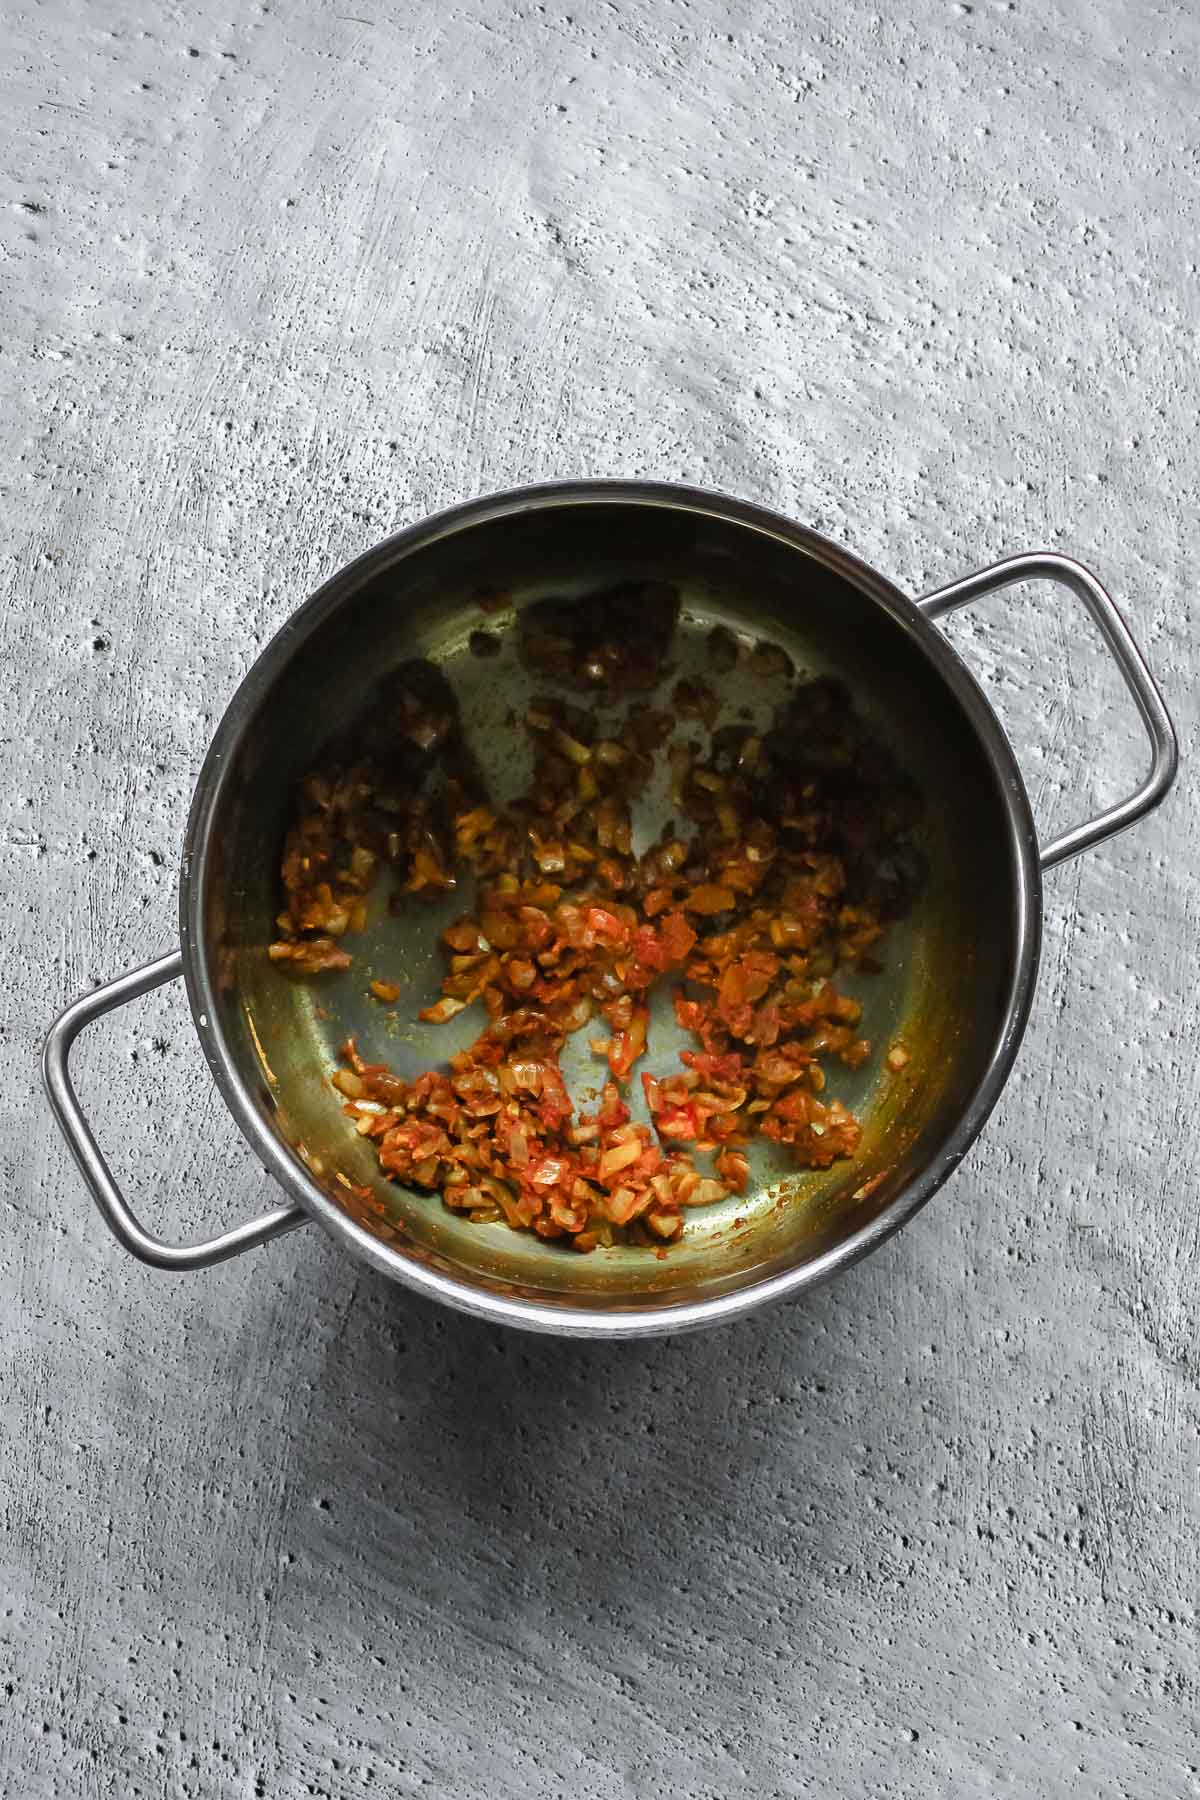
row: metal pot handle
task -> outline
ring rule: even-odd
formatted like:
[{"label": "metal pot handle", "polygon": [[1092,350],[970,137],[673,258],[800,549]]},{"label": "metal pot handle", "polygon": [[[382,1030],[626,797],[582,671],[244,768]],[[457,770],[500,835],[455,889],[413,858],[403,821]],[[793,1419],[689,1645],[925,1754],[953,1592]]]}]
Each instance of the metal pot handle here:
[{"label": "metal pot handle", "polygon": [[307,1222],[308,1216],[299,1206],[283,1206],[204,1242],[181,1246],[171,1245],[145,1231],[120,1192],[79,1104],[69,1073],[70,1048],[82,1030],[102,1015],[179,976],[182,968],[182,954],[177,950],[105,984],[68,1006],[50,1029],[43,1048],[42,1069],[47,1094],[64,1137],[106,1223],[124,1248],[143,1262],[162,1269],[182,1271],[208,1267],[239,1254]]},{"label": "metal pot handle", "polygon": [[987,594],[1025,580],[1049,580],[1070,588],[1083,602],[1099,630],[1138,709],[1152,749],[1151,768],[1144,782],[1132,795],[1051,841],[1041,851],[1041,866],[1047,870],[1133,825],[1160,803],[1176,778],[1179,744],[1159,690],[1118,608],[1096,578],[1076,560],[1054,553],[1045,552],[1014,556],[920,597],[915,603],[928,618],[936,618],[965,606]]}]

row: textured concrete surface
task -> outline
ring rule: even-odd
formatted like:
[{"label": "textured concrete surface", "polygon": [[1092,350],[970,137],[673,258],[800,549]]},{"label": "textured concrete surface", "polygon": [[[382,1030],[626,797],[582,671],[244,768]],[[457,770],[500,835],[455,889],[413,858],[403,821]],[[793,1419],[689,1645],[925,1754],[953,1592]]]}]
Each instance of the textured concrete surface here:
[{"label": "textured concrete surface", "polygon": [[[80,989],[173,943],[176,857],[191,786],[213,723],[262,641],[321,576],[399,523],[475,491],[557,474],[647,474],[731,488],[821,526],[916,590],[1019,548],[1069,548],[1110,581],[1162,675],[1188,757],[1197,738],[1197,12],[1130,2],[864,6],[628,0],[575,7],[484,0],[328,5],[15,3],[0,26],[4,295],[0,331],[0,632],[3,636],[3,1148],[0,1789],[6,1796],[747,1795],[923,1800],[932,1794],[1173,1798],[1197,1793],[1198,1075],[1192,998],[1200,824],[1189,768],[1166,811],[1050,882],[1042,986],[1019,1071],[969,1164],[909,1231],[833,1290],[717,1335],[609,1349],[506,1335],[427,1308],[358,1269],[312,1231],[207,1276],[159,1278],[125,1260],[87,1205],[35,1090],[35,1050],[50,1013]],[[148,1217],[183,1234],[260,1209],[270,1194],[209,1086],[179,992],[168,992],[93,1034],[80,1067],[104,1139]],[[952,626],[1013,731],[1043,823],[1063,824],[1134,777],[1141,753],[1113,679],[1071,605],[1042,591]]]}]

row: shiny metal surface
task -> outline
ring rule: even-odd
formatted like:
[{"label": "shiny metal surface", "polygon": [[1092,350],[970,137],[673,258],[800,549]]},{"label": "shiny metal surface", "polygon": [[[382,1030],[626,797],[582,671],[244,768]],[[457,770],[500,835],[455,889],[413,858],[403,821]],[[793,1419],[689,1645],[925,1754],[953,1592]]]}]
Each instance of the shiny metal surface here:
[{"label": "shiny metal surface", "polygon": [[[468,1312],[522,1327],[576,1335],[629,1336],[696,1329],[812,1286],[871,1251],[926,1202],[971,1145],[1003,1086],[1024,1030],[1035,978],[1041,914],[1040,856],[1022,776],[990,705],[931,618],[1018,578],[1066,579],[1093,609],[1147,722],[1157,752],[1152,779],[1130,802],[1047,847],[1053,862],[1130,823],[1163,795],[1174,771],[1173,736],[1155,686],[1106,594],[1076,565],[1055,557],[1015,558],[916,603],[834,544],[756,507],[693,490],[632,482],[533,488],[470,503],[401,533],[340,572],[296,613],[252,668],[221,721],[198,782],[187,831],[180,890],[181,960],[196,1026],[215,1078],[245,1137],[296,1204],[207,1244],[176,1251],[145,1235],[122,1200],[84,1123],[65,1073],[70,1040],[90,1018],[175,972],[171,958],[69,1008],[46,1044],[47,1083],[62,1127],[107,1220],[128,1248],[163,1267],[197,1267],[313,1218],[355,1253],[398,1280]],[[479,616],[470,595],[484,581],[510,588],[516,606],[545,593],[581,594],[632,572],[672,578],[684,594],[677,664],[684,669],[713,623],[782,643],[802,672],[836,672],[921,783],[928,801],[930,881],[914,916],[893,937],[886,974],[862,980],[868,1027],[881,1043],[899,1031],[915,1050],[911,1080],[887,1083],[875,1066],[837,1089],[864,1121],[864,1146],[853,1167],[797,1176],[760,1153],[747,1196],[690,1214],[684,1239],[664,1261],[630,1247],[583,1256],[500,1226],[471,1226],[428,1197],[386,1184],[323,1080],[346,1033],[406,1074],[444,1058],[458,1040],[405,1022],[436,991],[438,919],[427,909],[374,920],[355,948],[355,969],[315,985],[286,981],[269,963],[279,850],[295,779],[383,671],[412,654],[437,660],[459,693],[469,740],[502,795],[520,785],[522,676],[509,645],[496,663],[474,662],[466,643]],[[372,974],[402,982],[413,1002],[392,1026],[362,992]],[[669,1021],[655,1017],[651,1066],[672,1062]],[[348,1210],[345,1181],[372,1186],[382,1209]],[[731,682],[725,706],[769,707],[773,697]],[[487,622],[506,635],[512,614]]]},{"label": "shiny metal surface", "polygon": [[86,1027],[105,1014],[180,976],[183,959],[178,949],[97,988],[65,1009],[46,1036],[42,1059],[43,1079],[52,1108],[77,1164],[107,1225],[125,1249],[147,1265],[180,1272],[212,1266],[307,1222],[307,1213],[297,1205],[281,1207],[208,1240],[184,1246],[174,1246],[145,1231],[118,1187],[79,1104],[70,1073],[70,1053],[75,1040]]},{"label": "shiny metal surface", "polygon": [[1051,552],[1012,557],[919,598],[917,604],[927,617],[936,619],[1019,582],[1047,580],[1067,587],[1082,600],[1110,651],[1141,716],[1151,748],[1152,760],[1148,776],[1133,794],[1055,839],[1041,850],[1042,868],[1048,869],[1131,827],[1162,802],[1178,770],[1178,741],[1161,695],[1125,620],[1107,592],[1088,570],[1072,559]]}]

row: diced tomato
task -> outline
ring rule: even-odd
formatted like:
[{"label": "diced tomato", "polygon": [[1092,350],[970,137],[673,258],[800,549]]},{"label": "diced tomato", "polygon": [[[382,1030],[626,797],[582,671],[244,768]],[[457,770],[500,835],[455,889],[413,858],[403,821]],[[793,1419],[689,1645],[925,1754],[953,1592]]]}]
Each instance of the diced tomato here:
[{"label": "diced tomato", "polygon": [[608,909],[592,906],[587,909],[587,921],[590,929],[598,941],[625,946],[628,942],[630,933],[616,916]]},{"label": "diced tomato", "polygon": [[653,1116],[654,1126],[660,1137],[676,1140],[692,1140],[699,1136],[699,1128],[694,1106],[690,1105],[673,1109],[663,1109]]},{"label": "diced tomato", "polygon": [[722,1004],[719,1009],[721,1021],[730,1034],[738,1038],[746,1038],[753,1027],[754,1012],[750,1001],[742,1001],[736,1004]]},{"label": "diced tomato", "polygon": [[602,1103],[597,1115],[597,1120],[603,1130],[611,1130],[630,1121],[630,1110],[621,1098],[618,1090],[613,1082],[605,1083],[602,1096]]},{"label": "diced tomato", "polygon": [[684,1029],[699,1035],[705,1024],[708,1010],[697,1001],[689,1000],[682,989],[677,989],[674,996],[674,1009],[677,1023]]},{"label": "diced tomato", "polygon": [[681,911],[675,910],[667,915],[660,929],[661,941],[669,962],[679,964],[684,962],[699,939]]},{"label": "diced tomato", "polygon": [[736,1082],[743,1076],[745,1064],[742,1055],[734,1050],[721,1055],[685,1050],[680,1052],[680,1060],[697,1071],[706,1080],[712,1082]]},{"label": "diced tomato", "polygon": [[542,1069],[542,1094],[536,1109],[538,1116],[547,1129],[552,1131],[573,1115],[573,1105],[568,1095],[559,1070],[555,1064],[545,1063]]},{"label": "diced tomato", "polygon": [[812,1114],[814,1104],[811,1096],[804,1088],[792,1087],[783,1097],[776,1101],[772,1110],[779,1117],[790,1122],[807,1124]]},{"label": "diced tomato", "polygon": [[519,910],[524,947],[535,951],[545,948],[553,941],[554,931],[550,920],[542,910],[534,906],[524,905]]},{"label": "diced tomato", "polygon": [[655,930],[649,926],[642,926],[635,931],[633,942],[633,950],[636,961],[646,969],[660,971],[666,968],[668,959],[666,949]]},{"label": "diced tomato", "polygon": [[[335,1083],[349,1126],[372,1145],[387,1176],[442,1197],[462,1217],[507,1224],[602,1253],[626,1229],[634,1243],[679,1236],[685,1210],[746,1190],[749,1140],[757,1133],[790,1146],[801,1167],[825,1167],[858,1148],[861,1126],[824,1088],[829,1058],[855,1069],[871,1054],[858,1003],[835,986],[838,967],[864,968],[885,926],[868,894],[904,885],[893,843],[916,823],[912,805],[887,777],[887,756],[852,730],[853,710],[844,693],[829,682],[794,683],[767,730],[748,722],[716,732],[710,751],[676,737],[670,755],[673,804],[689,828],[671,826],[643,855],[633,851],[631,803],[653,774],[654,755],[684,717],[699,716],[711,730],[717,695],[689,677],[675,691],[675,716],[635,702],[622,723],[585,717],[570,700],[573,624],[548,632],[556,660],[525,718],[535,746],[533,789],[509,811],[492,809],[475,774],[451,758],[430,782],[408,761],[375,769],[376,750],[307,778],[303,810],[284,847],[282,941],[271,955],[299,975],[350,962],[338,943],[363,931],[371,879],[390,864],[399,890],[445,890],[468,867],[481,881],[476,907],[441,933],[447,964],[439,996],[419,1016],[440,1023],[475,1005],[484,1027],[472,1046],[408,1083],[346,1042]],[[641,1077],[652,1127],[634,1122],[619,1089],[647,1049],[649,990],[673,969],[675,1020],[692,1041],[676,1065]],[[621,697],[614,675],[639,669],[636,627],[614,602],[582,668],[610,707]],[[577,1117],[558,1062],[568,1036],[604,1020],[591,1046],[607,1060],[607,1083],[594,1114]],[[394,702],[402,735],[426,752],[453,741],[453,703],[428,692],[424,674]],[[715,1154],[716,1179],[697,1170],[683,1143]],[[753,655],[780,673],[788,659],[761,646]]]}]

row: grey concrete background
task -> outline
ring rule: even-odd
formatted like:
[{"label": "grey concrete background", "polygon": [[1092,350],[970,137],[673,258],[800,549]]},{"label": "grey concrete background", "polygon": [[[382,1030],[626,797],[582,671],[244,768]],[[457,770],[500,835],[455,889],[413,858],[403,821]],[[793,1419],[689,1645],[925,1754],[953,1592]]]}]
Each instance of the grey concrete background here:
[{"label": "grey concrete background", "polygon": [[[1200,818],[1187,759],[1197,740],[1197,11],[1133,3],[719,5],[718,0],[431,0],[330,4],[16,3],[0,25],[4,289],[0,325],[3,951],[0,1791],[13,1797],[458,1795],[1138,1796],[1197,1795],[1198,1087],[1193,998]],[[190,790],[214,721],[261,644],[320,577],[401,522],[483,489],[574,473],[685,478],[767,502],[825,529],[917,591],[1009,551],[1051,545],[1087,559],[1125,604],[1174,708],[1186,760],[1177,796],[1149,825],[1053,878],[1039,1000],[1017,1076],[961,1175],[899,1240],[830,1291],[710,1337],[603,1348],[509,1336],[433,1310],[361,1271],[311,1231],[207,1276],[158,1278],[123,1258],[83,1199],[34,1084],[38,1039],[60,1002],[174,942],[176,861]],[[98,1030],[80,1062],[102,1137],[149,1218],[184,1234],[261,1209],[271,1194],[212,1092],[178,991]],[[1012,730],[1045,825],[1064,824],[1135,776],[1141,751],[1114,683],[1073,607],[1042,591],[954,625]]]}]

